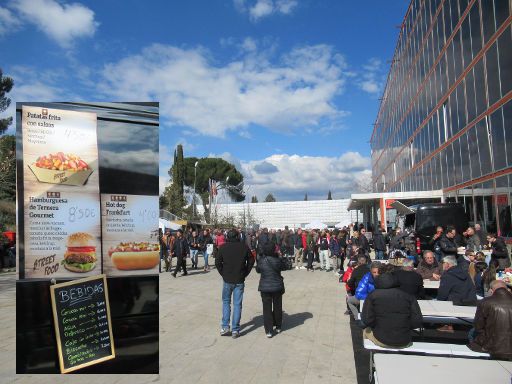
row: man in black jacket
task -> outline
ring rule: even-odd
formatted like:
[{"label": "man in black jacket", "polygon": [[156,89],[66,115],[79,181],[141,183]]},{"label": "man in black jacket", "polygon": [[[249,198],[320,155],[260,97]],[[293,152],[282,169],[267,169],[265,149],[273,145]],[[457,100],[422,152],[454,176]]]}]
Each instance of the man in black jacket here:
[{"label": "man in black jacket", "polygon": [[394,271],[396,277],[398,281],[399,288],[405,292],[410,294],[419,299],[425,299],[425,294],[424,287],[422,278],[418,273],[414,271],[414,261],[408,258],[403,260],[402,268]]},{"label": "man in black jacket", "polygon": [[374,342],[376,345],[387,348],[407,348],[411,343],[411,330],[422,326],[423,320],[421,310],[416,299],[398,288],[398,283],[393,273],[385,273],[375,278],[375,290],[368,295],[364,303],[361,315],[361,320],[367,327],[363,332],[364,337]]},{"label": "man in black jacket", "polygon": [[177,258],[177,265],[175,270],[176,271],[172,274],[174,278],[180,270],[183,269],[183,276],[187,275],[186,264],[186,258],[189,252],[189,246],[187,241],[183,235],[183,230],[179,229],[177,232],[177,236],[172,247],[171,255]]},{"label": "man in black jacket", "polygon": [[[370,251],[371,251],[369,242],[366,236],[366,230],[365,228],[361,228],[360,232],[359,241],[360,241],[359,248],[364,250],[367,255],[369,255]],[[370,262],[370,260],[367,261]]]},{"label": "man in black jacket", "polygon": [[491,244],[492,248],[491,260],[497,259],[499,264],[499,269],[502,270],[511,266],[511,263],[508,250],[504,240],[500,237],[497,237],[496,234],[490,233],[487,236],[487,241]]},{"label": "man in black jacket", "polygon": [[[219,248],[216,258],[215,263],[217,269],[224,281],[222,293],[223,307],[223,312],[220,335],[222,336],[230,334],[229,322],[231,315],[231,298],[233,295],[233,315],[231,323],[232,337],[238,338],[240,330],[240,323],[242,308],[243,295],[245,284],[245,279],[249,274],[254,264],[254,260],[249,249],[245,243],[239,241],[238,232],[233,229],[228,232],[226,244]],[[263,247],[262,243],[259,247]]]},{"label": "man in black jacket", "polygon": [[375,256],[377,260],[383,260],[384,258],[384,254],[386,251],[386,242],[383,234],[380,228],[377,228],[374,234],[373,235],[373,243],[375,251]]},{"label": "man in black jacket", "polygon": [[451,256],[457,257],[457,246],[454,239],[456,235],[456,229],[452,226],[448,226],[445,234],[442,235],[438,243],[442,257]]},{"label": "man in black jacket", "polygon": [[443,259],[443,268],[444,272],[441,277],[440,282],[440,286],[438,292],[437,300],[444,301],[452,301],[455,305],[459,305],[463,304],[467,305],[476,304],[476,288],[472,280],[467,271],[457,265],[457,260],[452,256],[448,256]]}]

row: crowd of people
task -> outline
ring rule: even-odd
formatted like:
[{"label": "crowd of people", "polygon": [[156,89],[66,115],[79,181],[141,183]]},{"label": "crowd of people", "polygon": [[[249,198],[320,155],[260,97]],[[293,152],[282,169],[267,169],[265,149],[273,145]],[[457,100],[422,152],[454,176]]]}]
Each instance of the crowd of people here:
[{"label": "crowd of people", "polygon": [[[364,254],[349,260],[348,267],[342,278],[347,292],[347,315],[352,314],[360,327],[364,329],[363,336],[379,346],[387,348],[405,348],[411,345],[411,330],[423,327],[422,314],[417,299],[432,299],[440,301],[451,301],[455,306],[477,306],[474,324],[468,335],[469,348],[476,351],[489,353],[492,358],[512,360],[512,294],[504,281],[496,278],[504,271],[510,271],[510,256],[504,240],[493,234],[486,234],[479,228],[470,227],[459,237],[454,227],[438,228],[430,244],[433,250],[426,250],[419,255],[407,248],[407,244],[401,240],[407,237],[396,230],[387,245],[385,254],[392,258],[385,261],[376,260],[369,264]],[[439,288],[436,294],[427,295],[424,286],[424,280],[439,281]],[[442,332],[455,332],[452,324],[446,324],[436,329]],[[364,301],[361,312],[359,312],[360,302]]]},{"label": "crowd of people", "polygon": [[[376,228],[369,237],[363,225],[351,226],[338,230],[310,230],[298,229],[270,230],[266,228],[257,231],[237,229],[178,230],[174,234],[169,231],[160,234],[161,257],[165,265],[164,270],[172,273],[175,278],[180,271],[187,276],[187,257],[191,262],[191,268],[199,269],[198,255],[203,255],[203,272],[210,271],[209,257],[215,257],[215,267],[223,279],[221,335],[231,335],[235,338],[240,335],[240,322],[245,280],[255,265],[260,277],[258,288],[262,301],[265,334],[270,338],[282,331],[282,299],[285,289],[282,271],[289,269],[312,271],[334,271],[345,285],[347,293],[347,314],[352,314],[364,330],[363,335],[381,347],[405,348],[411,344],[411,330],[422,327],[422,315],[417,299],[434,299],[425,292],[424,280],[440,281],[436,300],[452,301],[456,305],[478,305],[474,325],[469,335],[469,347],[475,350],[484,351],[503,359],[512,359],[512,295],[504,282],[496,279],[500,272],[510,267],[510,257],[504,240],[494,234],[487,234],[477,225],[459,234],[454,227],[438,227],[429,244],[429,249],[419,253],[408,232],[397,229],[389,235]],[[437,330],[444,332],[453,332],[453,325],[444,325]],[[499,326],[499,334],[509,340],[504,343],[495,341]],[[172,264],[173,257],[177,260],[173,271]],[[365,301],[360,312],[361,301]],[[459,252],[464,246],[464,253]]]}]

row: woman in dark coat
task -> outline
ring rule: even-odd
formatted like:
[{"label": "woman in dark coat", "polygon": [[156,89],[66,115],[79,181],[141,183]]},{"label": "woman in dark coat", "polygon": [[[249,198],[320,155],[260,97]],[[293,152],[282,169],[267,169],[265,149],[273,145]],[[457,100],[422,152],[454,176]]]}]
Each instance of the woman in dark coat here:
[{"label": "woman in dark coat", "polygon": [[282,296],[285,291],[283,278],[280,273],[287,268],[283,258],[278,257],[276,242],[269,241],[260,248],[262,252],[258,255],[256,271],[261,274],[258,290],[260,291],[263,307],[264,326],[266,335],[270,339],[273,335],[273,327],[276,327],[275,332],[280,334],[282,323]]}]

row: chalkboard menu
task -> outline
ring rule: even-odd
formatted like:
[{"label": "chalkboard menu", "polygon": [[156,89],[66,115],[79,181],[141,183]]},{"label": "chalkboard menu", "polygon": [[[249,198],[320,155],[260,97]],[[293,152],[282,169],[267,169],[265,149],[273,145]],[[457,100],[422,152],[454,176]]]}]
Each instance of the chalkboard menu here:
[{"label": "chalkboard menu", "polygon": [[104,274],[50,286],[53,313],[61,372],[65,373],[80,369],[115,357],[115,352],[112,333],[106,276]]}]

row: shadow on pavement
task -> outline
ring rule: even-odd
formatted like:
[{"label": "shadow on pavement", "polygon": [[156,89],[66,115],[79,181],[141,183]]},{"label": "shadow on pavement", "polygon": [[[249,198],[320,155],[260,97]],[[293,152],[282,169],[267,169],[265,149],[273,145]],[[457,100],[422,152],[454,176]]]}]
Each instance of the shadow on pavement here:
[{"label": "shadow on pavement", "polygon": [[[309,312],[304,312],[292,314],[289,314],[283,311],[283,321],[282,328],[283,332],[287,332],[286,331],[303,324],[308,319],[313,318],[313,314]],[[263,315],[258,315],[251,320],[241,325],[241,335],[247,334],[258,328],[263,327]]]},{"label": "shadow on pavement", "polygon": [[369,366],[370,360],[370,352],[364,349],[363,342],[362,329],[357,325],[355,320],[351,316],[350,325],[354,357],[356,372],[357,380],[358,384],[364,384],[369,383],[369,378],[370,370]]}]

